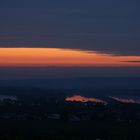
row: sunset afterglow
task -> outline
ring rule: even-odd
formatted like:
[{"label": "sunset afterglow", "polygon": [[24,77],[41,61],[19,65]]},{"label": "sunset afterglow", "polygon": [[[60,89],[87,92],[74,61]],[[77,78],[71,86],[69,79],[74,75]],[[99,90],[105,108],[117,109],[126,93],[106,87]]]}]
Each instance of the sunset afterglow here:
[{"label": "sunset afterglow", "polygon": [[64,66],[140,66],[139,60],[140,62],[140,57],[138,56],[115,56],[108,54],[103,54],[95,52],[91,52],[78,50],[67,49],[47,48],[0,48],[0,66],[25,66],[57,66],[55,67]]}]

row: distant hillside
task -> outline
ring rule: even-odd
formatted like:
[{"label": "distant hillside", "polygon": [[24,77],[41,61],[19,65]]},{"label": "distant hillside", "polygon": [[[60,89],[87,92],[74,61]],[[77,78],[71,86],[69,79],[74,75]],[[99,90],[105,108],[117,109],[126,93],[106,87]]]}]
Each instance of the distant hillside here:
[{"label": "distant hillside", "polygon": [[115,89],[117,90],[122,89],[126,89],[130,90],[131,89],[133,90],[140,89],[140,78],[135,78],[117,77],[106,77],[102,78],[98,77],[84,78],[77,77],[79,78],[66,78],[48,79],[33,79],[15,80],[0,80],[0,85],[1,87],[5,86],[16,87],[29,87],[34,88],[32,87],[40,88],[44,88],[61,89],[76,89],[78,90],[85,89],[96,90],[94,89],[111,90]]}]

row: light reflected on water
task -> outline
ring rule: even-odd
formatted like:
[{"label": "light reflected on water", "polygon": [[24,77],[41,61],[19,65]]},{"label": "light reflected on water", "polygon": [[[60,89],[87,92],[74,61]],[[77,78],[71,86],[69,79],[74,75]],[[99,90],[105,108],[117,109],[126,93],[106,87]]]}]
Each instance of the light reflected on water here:
[{"label": "light reflected on water", "polygon": [[133,99],[127,98],[122,98],[111,96],[109,97],[114,100],[122,103],[133,104],[140,104],[140,102]]},{"label": "light reflected on water", "polygon": [[102,104],[106,105],[108,103],[104,101],[96,98],[90,98],[78,95],[73,95],[75,96],[68,97],[65,99],[66,101],[75,102],[82,102],[83,103],[88,102],[92,102],[100,104]]}]

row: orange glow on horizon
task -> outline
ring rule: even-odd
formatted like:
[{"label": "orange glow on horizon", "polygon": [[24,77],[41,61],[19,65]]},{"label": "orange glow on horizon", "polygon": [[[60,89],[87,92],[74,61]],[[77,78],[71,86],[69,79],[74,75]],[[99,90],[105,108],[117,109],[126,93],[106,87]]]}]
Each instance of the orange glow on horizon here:
[{"label": "orange glow on horizon", "polygon": [[140,60],[140,57],[138,56],[115,56],[107,54],[103,54],[95,52],[91,52],[78,50],[67,49],[47,48],[0,48],[0,66],[20,66],[18,67],[25,66],[54,66],[58,67],[65,66],[140,66],[140,62],[136,62]]}]

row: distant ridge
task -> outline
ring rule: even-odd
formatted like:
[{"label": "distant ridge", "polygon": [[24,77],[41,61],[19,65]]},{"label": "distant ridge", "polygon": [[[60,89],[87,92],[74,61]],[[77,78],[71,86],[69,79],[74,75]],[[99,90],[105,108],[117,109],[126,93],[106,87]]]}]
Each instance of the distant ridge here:
[{"label": "distant ridge", "polygon": [[132,78],[124,77],[87,77],[79,77],[75,78],[56,78],[38,79],[28,79],[10,80],[0,80],[0,87],[6,86],[15,87],[31,87],[42,88],[63,89],[78,89],[76,90],[83,89],[106,89],[110,90],[115,89],[140,89],[140,78],[130,77]]}]

